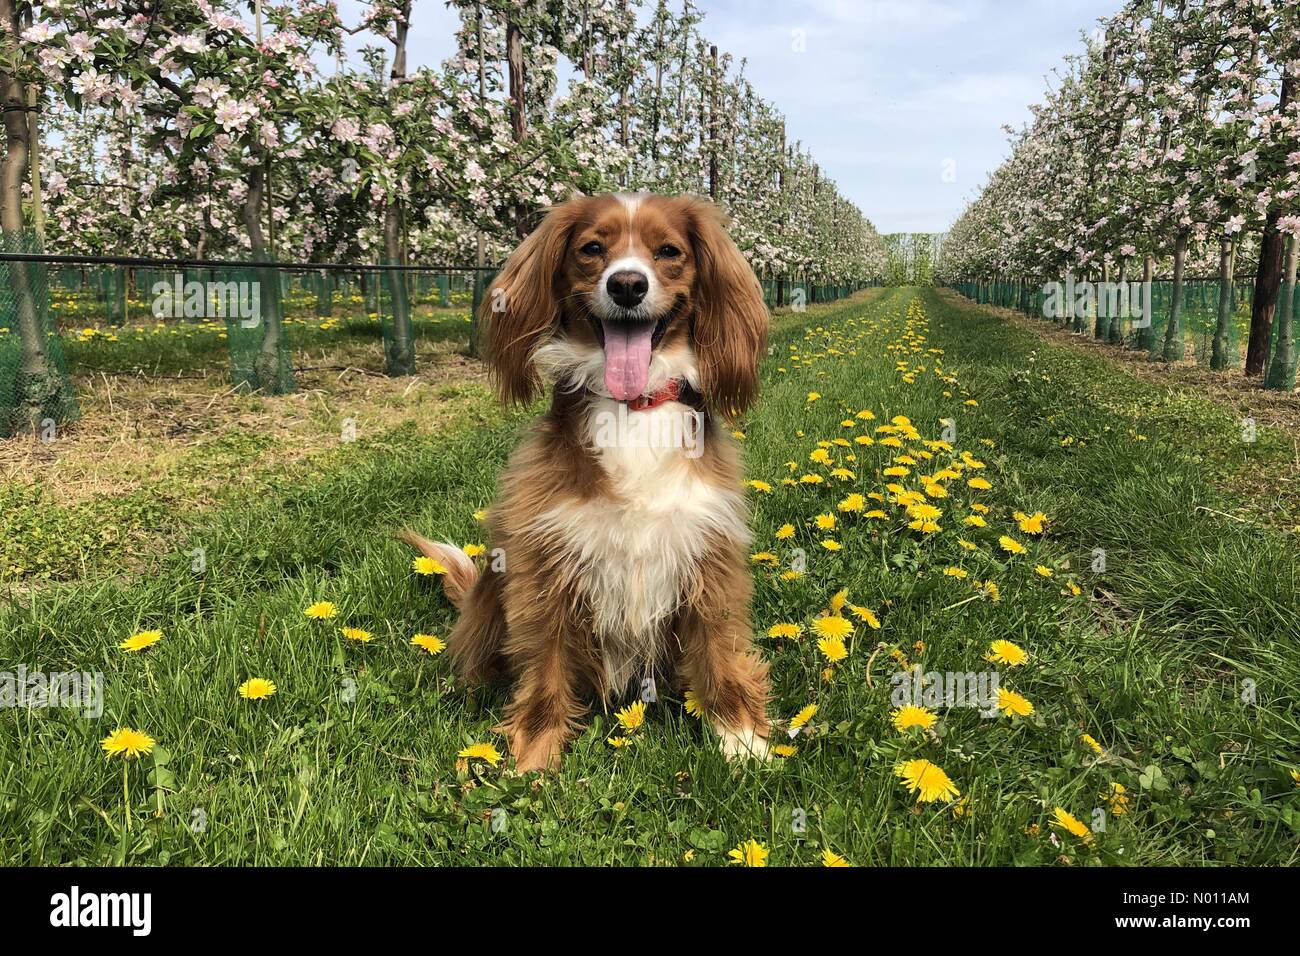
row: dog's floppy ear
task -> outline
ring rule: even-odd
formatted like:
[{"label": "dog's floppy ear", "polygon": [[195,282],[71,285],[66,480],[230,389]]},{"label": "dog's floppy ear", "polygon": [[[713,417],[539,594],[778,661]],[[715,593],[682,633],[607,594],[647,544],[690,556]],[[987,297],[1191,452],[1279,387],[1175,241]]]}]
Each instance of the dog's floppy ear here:
[{"label": "dog's floppy ear", "polygon": [[559,302],[564,292],[557,289],[560,268],[573,228],[583,214],[586,199],[576,198],[551,208],[539,226],[516,248],[494,280],[479,308],[478,319],[484,334],[484,351],[491,379],[505,402],[527,403],[542,393],[542,381],[532,361],[536,348],[558,328],[560,320]]},{"label": "dog's floppy ear", "polygon": [[731,420],[746,410],[756,397],[758,389],[758,365],[766,344],[769,316],[758,278],[725,229],[725,216],[718,207],[708,201],[692,199],[685,210],[697,267],[695,298],[694,341],[700,368],[702,393],[718,412]]}]

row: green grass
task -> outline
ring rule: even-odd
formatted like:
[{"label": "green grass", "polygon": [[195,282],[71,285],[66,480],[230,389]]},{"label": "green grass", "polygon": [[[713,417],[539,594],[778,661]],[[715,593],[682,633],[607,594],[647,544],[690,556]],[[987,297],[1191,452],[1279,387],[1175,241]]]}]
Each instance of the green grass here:
[{"label": "green grass", "polygon": [[[930,290],[892,289],[778,320],[761,403],[744,424],[749,476],[772,484],[771,494],[754,493],[755,551],[773,551],[784,567],[803,548],[808,572],[790,583],[756,565],[755,634],[780,621],[808,626],[838,588],[883,619],[879,632],[858,623],[847,658],[825,680],[816,641],[759,638],[775,682],[771,715],[783,722],[810,702],[819,708],[794,757],[761,767],[730,767],[674,695],[663,694],[631,748],[610,749],[611,718],[595,715],[554,776],[520,778],[479,764],[457,770],[456,751],[494,736],[505,692],[464,693],[445,662],[407,644],[416,631],[445,635],[454,615],[385,532],[402,522],[461,543],[482,540],[471,512],[489,503],[494,480],[526,417],[494,413],[480,426],[432,436],[406,426],[356,441],[307,478],[208,514],[178,551],[150,556],[148,574],[92,577],[11,594],[0,614],[0,669],[104,671],[106,712],[96,721],[62,709],[0,710],[0,863],[372,864],[666,864],[719,865],[741,840],[760,840],[776,865],[817,863],[823,846],[864,864],[1295,864],[1300,833],[1296,687],[1300,685],[1295,538],[1252,519],[1223,489],[1282,455],[1282,439],[1231,445],[1232,415],[1211,405],[1170,399],[1102,361],[1053,347]],[[954,419],[957,447],[986,463],[988,527],[963,528],[969,471],[950,484],[939,533],[922,537],[896,518],[884,522],[835,511],[845,494],[882,489],[885,447],[831,448],[856,479],[842,483],[807,458],[818,441],[862,434],[902,414],[929,440]],[[944,711],[931,736],[903,736],[890,725],[891,648],[931,671],[980,671],[992,640],[1015,640],[1031,657],[1002,680],[1036,705],[1029,719],[986,719],[970,708]],[[945,804],[917,804],[892,771],[900,760],[935,761],[970,800],[961,817]],[[148,731],[166,752],[129,766],[131,830],[124,826],[122,766],[101,756],[97,741],[122,723]],[[1050,825],[1057,806],[1089,823],[1112,783],[1128,788],[1129,806],[1087,845]],[[915,295],[930,313],[927,340],[897,349]],[[144,654],[124,655],[115,643],[145,628],[162,628],[165,639]],[[1043,510],[1051,519],[1041,540],[1016,530],[1010,512]],[[251,675],[274,679],[278,695],[254,705],[235,691]],[[300,610],[320,598],[340,605],[338,622],[310,622]],[[342,640],[337,623],[373,631],[365,647]],[[1030,551],[1009,559],[996,542],[1008,533]],[[894,365],[899,359],[927,367],[909,385]],[[1001,600],[979,595],[974,579],[996,581]],[[810,526],[822,512],[840,517],[833,533]],[[827,476],[821,485],[781,484],[806,472]],[[1104,745],[1100,758],[1078,741],[1084,731]],[[193,548],[203,548],[206,573],[191,572]],[[785,521],[799,529],[791,541],[773,537]],[[1096,548],[1106,550],[1106,571],[1090,570]],[[840,427],[862,408],[877,419]],[[966,581],[941,573],[951,565],[967,570]],[[830,536],[844,547],[832,554],[818,543]]]}]

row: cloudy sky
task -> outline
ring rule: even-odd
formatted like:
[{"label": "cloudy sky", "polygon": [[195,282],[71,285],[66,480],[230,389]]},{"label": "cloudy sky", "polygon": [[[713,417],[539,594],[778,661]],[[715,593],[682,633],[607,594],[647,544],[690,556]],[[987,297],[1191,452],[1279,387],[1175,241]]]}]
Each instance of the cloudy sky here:
[{"label": "cloudy sky", "polygon": [[[788,136],[807,145],[826,173],[883,231],[943,232],[1008,151],[1004,123],[1017,127],[1028,117],[1028,106],[1041,99],[1049,74],[1082,46],[1081,35],[1120,6],[1119,0],[696,0],[706,15],[701,31],[722,49],[748,60],[747,74],[759,92],[786,114]],[[438,0],[416,0],[409,52],[414,64],[436,64],[451,51],[454,16]],[[347,22],[355,22],[357,2],[344,0],[339,4]]]}]

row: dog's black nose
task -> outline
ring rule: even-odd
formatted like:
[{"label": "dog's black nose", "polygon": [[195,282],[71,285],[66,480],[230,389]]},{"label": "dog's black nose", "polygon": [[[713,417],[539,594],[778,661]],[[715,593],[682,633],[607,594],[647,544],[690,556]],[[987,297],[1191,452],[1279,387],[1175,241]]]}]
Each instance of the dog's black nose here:
[{"label": "dog's black nose", "polygon": [[624,308],[632,308],[639,304],[645,297],[648,291],[648,279],[643,273],[633,270],[625,270],[613,273],[608,279],[606,286],[608,293],[615,303]]}]

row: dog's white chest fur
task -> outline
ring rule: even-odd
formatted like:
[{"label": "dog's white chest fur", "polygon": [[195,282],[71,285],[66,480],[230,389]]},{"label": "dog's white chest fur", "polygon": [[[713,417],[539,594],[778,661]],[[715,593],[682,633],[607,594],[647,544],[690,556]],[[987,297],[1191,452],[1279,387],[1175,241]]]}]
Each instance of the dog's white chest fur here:
[{"label": "dog's white chest fur", "polygon": [[[635,442],[602,443],[595,451],[613,486],[613,495],[559,506],[540,518],[536,526],[573,557],[566,567],[591,608],[595,635],[602,651],[607,693],[622,692],[633,679],[647,676],[661,653],[668,620],[680,605],[702,556],[722,540],[743,548],[750,541],[741,489],[723,488],[703,479],[697,464],[682,447],[635,447]],[[668,403],[632,415],[653,434],[671,434],[674,419],[688,414],[684,405]],[[618,403],[603,398],[592,403],[587,422],[589,436],[610,423],[607,414],[618,415]]]}]

